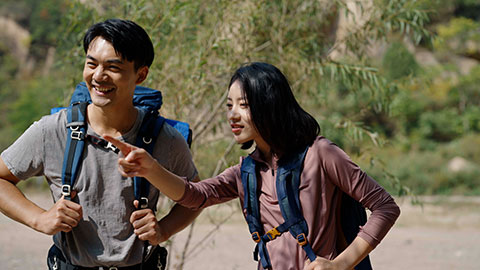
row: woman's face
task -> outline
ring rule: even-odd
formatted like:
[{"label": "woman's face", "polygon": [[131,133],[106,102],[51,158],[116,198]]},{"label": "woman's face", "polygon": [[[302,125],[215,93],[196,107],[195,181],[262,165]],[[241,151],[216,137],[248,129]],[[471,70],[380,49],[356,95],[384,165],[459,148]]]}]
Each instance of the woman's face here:
[{"label": "woman's face", "polygon": [[227,118],[231,127],[231,130],[237,143],[244,143],[254,139],[257,143],[260,137],[261,138],[258,132],[253,123],[248,102],[239,82],[235,81],[231,86],[228,93],[227,102]]}]

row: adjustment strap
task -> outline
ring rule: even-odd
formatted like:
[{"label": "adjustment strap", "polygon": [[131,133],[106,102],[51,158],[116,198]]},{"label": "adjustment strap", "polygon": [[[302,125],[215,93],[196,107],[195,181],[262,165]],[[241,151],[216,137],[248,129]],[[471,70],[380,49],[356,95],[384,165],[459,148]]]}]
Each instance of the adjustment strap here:
[{"label": "adjustment strap", "polygon": [[316,258],[317,257],[311,246],[308,241],[305,234],[304,233],[300,233],[302,234],[297,235],[296,239],[298,244],[303,248],[311,262],[313,262]]},{"label": "adjustment strap", "polygon": [[117,148],[117,147],[110,142],[107,141],[102,138],[87,134],[86,137],[88,140],[89,141],[93,144],[103,148],[106,150],[112,151],[117,154],[121,151]]},{"label": "adjustment strap", "polygon": [[262,243],[256,245],[259,245],[259,252],[261,259],[262,267],[263,265],[264,269],[268,269],[272,268],[272,266],[270,260],[268,251],[266,247],[266,243],[262,242]]}]

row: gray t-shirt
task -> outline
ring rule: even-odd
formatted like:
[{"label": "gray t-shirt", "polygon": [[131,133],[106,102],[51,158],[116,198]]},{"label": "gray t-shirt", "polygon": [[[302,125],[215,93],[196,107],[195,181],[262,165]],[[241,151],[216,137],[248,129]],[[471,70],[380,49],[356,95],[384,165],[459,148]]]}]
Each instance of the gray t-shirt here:
[{"label": "gray t-shirt", "polygon": [[[73,200],[81,205],[83,210],[83,218],[72,232],[64,234],[67,238],[63,242],[61,233],[54,235],[54,242],[73,264],[86,267],[101,266],[115,266],[122,267],[137,264],[141,262],[143,242],[138,239],[133,232],[133,225],[128,221],[134,209],[133,202],[134,198],[133,179],[122,177],[118,170],[118,155],[112,152],[87,142],[83,154],[83,161],[73,188],[78,193]],[[7,149],[2,153],[1,157],[12,174],[21,179],[44,175],[50,187],[51,192],[55,201],[61,198],[62,174],[62,167],[66,141],[66,109],[55,114],[45,116],[33,124]],[[165,123],[155,144],[153,155],[165,168],[178,175],[192,180],[197,174],[188,146],[182,136],[172,127]],[[132,129],[119,138],[130,143],[134,143],[144,115],[143,111],[139,110],[138,116]],[[154,209],[158,201],[159,191],[151,185],[149,196],[149,207]],[[86,133],[99,137],[89,125]]]}]

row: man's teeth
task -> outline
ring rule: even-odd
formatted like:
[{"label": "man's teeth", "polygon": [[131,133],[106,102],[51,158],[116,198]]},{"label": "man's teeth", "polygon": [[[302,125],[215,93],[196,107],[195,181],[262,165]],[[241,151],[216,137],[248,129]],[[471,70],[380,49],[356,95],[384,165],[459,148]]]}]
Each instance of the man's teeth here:
[{"label": "man's teeth", "polygon": [[101,88],[97,87],[96,90],[102,92],[107,92],[112,90],[112,88]]}]

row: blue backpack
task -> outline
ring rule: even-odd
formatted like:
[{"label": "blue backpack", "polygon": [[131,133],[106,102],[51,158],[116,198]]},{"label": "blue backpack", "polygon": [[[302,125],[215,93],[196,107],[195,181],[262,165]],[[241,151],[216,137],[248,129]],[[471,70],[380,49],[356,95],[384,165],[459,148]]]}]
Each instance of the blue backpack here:
[{"label": "blue backpack", "polygon": [[[62,193],[66,199],[71,200],[71,190],[74,184],[81,163],[85,140],[103,148],[117,153],[120,151],[114,145],[100,138],[91,135],[87,135],[86,131],[87,125],[85,117],[87,104],[92,102],[85,82],[81,82],[77,86],[71,98],[70,105],[67,109],[67,124],[68,132],[62,172]],[[140,86],[136,86],[134,93],[133,102],[134,106],[145,111],[146,113],[140,128],[135,145],[144,148],[151,154],[153,150],[156,139],[162,127],[165,122],[175,128],[183,136],[190,148],[192,137],[192,133],[188,123],[165,118],[159,115],[158,111],[162,104],[162,95],[160,91]],[[135,199],[140,202],[139,208],[146,208],[148,205],[148,196],[150,183],[141,177],[134,177],[134,189]],[[64,108],[60,107],[51,109],[52,114]]]},{"label": "blue backpack", "polygon": [[[265,233],[260,220],[260,210],[258,197],[257,174],[255,161],[249,156],[244,159],[241,166],[241,176],[244,193],[244,205],[243,207],[246,211],[246,220],[253,240],[257,243],[254,252],[254,258],[257,262],[260,254],[260,260],[264,269],[271,269],[271,265],[270,258],[265,244],[287,231],[296,239],[298,244],[302,247],[311,261],[316,260],[316,255],[307,239],[308,233],[308,227],[301,211],[301,204],[299,198],[299,189],[303,164],[308,147],[302,151],[288,157],[279,159],[276,180],[276,184],[278,203],[285,222]],[[364,225],[367,220],[365,209],[360,203],[343,192],[340,210],[340,220],[342,232],[347,244],[351,243],[357,235],[359,230],[359,226]],[[355,267],[356,270],[372,270],[369,258],[368,256]]]}]

